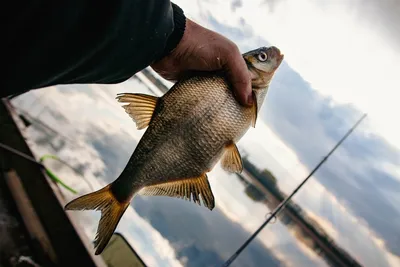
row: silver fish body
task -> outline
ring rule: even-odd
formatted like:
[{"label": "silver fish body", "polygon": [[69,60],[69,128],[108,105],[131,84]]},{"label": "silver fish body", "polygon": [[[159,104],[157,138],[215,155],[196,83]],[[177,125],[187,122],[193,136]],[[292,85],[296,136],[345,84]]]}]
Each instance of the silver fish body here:
[{"label": "silver fish body", "polygon": [[123,181],[118,186],[130,186],[134,192],[149,185],[164,183],[169,181],[197,177],[211,170],[220,158],[226,145],[237,142],[249,128],[254,114],[253,108],[241,106],[233,96],[224,78],[217,76],[201,77],[197,76],[176,84],[173,88],[160,98],[154,111],[154,115],[147,129],[138,145],[127,166],[120,177]]},{"label": "silver fish body", "polygon": [[258,112],[266,96],[270,81],[284,58],[277,47],[263,47],[244,54],[244,58],[252,75],[253,92],[256,100],[252,107],[241,106],[236,100],[228,83],[223,75],[217,73],[196,75],[178,82],[165,94],[159,98],[147,95],[125,93],[118,96],[118,101],[128,103],[123,107],[136,123],[138,129],[147,128],[121,175],[111,184],[95,192],[79,197],[66,205],[66,209],[76,210],[89,209],[100,209],[102,213],[95,242],[96,254],[100,254],[107,244],[119,221],[135,194],[176,197],[194,201],[199,204],[203,203],[210,211],[215,207],[214,198],[206,173],[212,170],[220,159],[223,169],[229,172],[241,172],[243,167],[236,144],[251,126],[255,124]]}]

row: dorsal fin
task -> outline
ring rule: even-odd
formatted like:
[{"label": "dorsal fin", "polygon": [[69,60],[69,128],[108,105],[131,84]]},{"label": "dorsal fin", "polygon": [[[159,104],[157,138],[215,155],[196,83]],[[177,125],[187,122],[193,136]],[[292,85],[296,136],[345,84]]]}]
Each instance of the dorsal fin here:
[{"label": "dorsal fin", "polygon": [[243,169],[243,167],[241,157],[236,145],[232,141],[227,144],[225,148],[225,151],[223,155],[221,160],[221,164],[222,168],[226,171],[231,172],[241,173]]},{"label": "dorsal fin", "polygon": [[146,128],[149,124],[153,115],[154,110],[158,101],[158,97],[153,96],[144,94],[134,93],[122,93],[117,95],[116,99],[120,102],[124,102],[129,104],[123,106],[126,112],[134,121],[136,124],[138,130]]},{"label": "dorsal fin", "polygon": [[204,174],[199,177],[180,180],[144,187],[138,194],[142,195],[153,196],[167,196],[171,197],[182,198],[186,200],[191,201],[191,195],[194,202],[200,204],[201,206],[200,197],[201,196],[204,206],[211,210],[215,207],[215,202],[213,194],[209,183],[206,174]]}]

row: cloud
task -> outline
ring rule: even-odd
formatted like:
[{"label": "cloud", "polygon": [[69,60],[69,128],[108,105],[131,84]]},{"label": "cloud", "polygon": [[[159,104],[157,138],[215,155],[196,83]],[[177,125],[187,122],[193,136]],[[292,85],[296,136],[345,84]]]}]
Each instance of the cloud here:
[{"label": "cloud", "polygon": [[[400,156],[399,150],[386,141],[375,129],[371,120],[367,119],[316,174],[318,181],[347,207],[350,213],[364,221],[368,227],[384,240],[386,246],[393,253],[400,255],[400,249],[397,238],[392,233],[400,232],[399,225],[392,222],[398,221],[400,215],[397,209],[393,207],[387,190],[399,191],[400,185],[398,178],[385,169],[386,164],[398,165]],[[266,103],[263,107],[261,117],[272,130],[294,151],[301,162],[310,170],[317,164],[361,115],[362,113],[357,107],[351,104],[340,104],[331,97],[321,94],[298,73],[294,71],[284,62],[274,78]],[[242,47],[257,46],[255,40],[263,40],[261,36],[256,37],[256,31],[242,30],[236,26],[239,22],[235,18],[215,17],[218,12],[208,13],[207,25],[229,37],[239,44],[246,42]]]},{"label": "cloud", "polygon": [[235,12],[237,8],[239,8],[243,5],[242,0],[235,0],[231,2],[231,8],[232,12]]},{"label": "cloud", "polygon": [[[57,168],[57,172],[65,182],[78,190],[80,195],[100,188],[115,179],[124,167],[137,142],[136,141],[143,131],[137,131],[130,119],[119,106],[107,100],[114,95],[113,88],[107,87],[110,91],[104,91],[104,87],[83,86],[68,88],[64,86],[48,88],[30,93],[17,99],[16,103],[25,108],[26,99],[38,95],[45,94],[36,102],[36,106],[48,106],[53,113],[41,113],[40,118],[62,133],[68,131],[74,138],[73,142],[68,142],[54,150],[52,146],[54,140],[48,138],[49,133],[35,126],[29,128],[30,137],[34,140],[46,139],[46,141],[36,145],[35,150],[38,154],[47,153],[57,154],[72,165],[85,164],[85,178],[90,179],[90,184],[95,188],[90,188],[86,183],[82,183],[82,178],[66,168]],[[185,263],[191,266],[207,266],[224,262],[248,234],[236,223],[232,223],[225,215],[218,211],[214,212],[214,221],[209,219],[210,211],[196,207],[193,203],[189,203],[176,199],[162,199],[159,203],[151,201],[142,202],[140,196],[133,200],[133,205],[142,215],[138,215],[133,209],[128,209],[116,230],[123,233],[146,262],[152,266],[178,266]],[[239,261],[248,266],[256,266],[257,261],[269,262],[273,266],[279,266],[279,260],[261,244],[256,242]],[[91,211],[73,213],[85,227],[89,242],[94,236],[100,214]],[[66,202],[77,197],[66,190],[62,190],[66,198]],[[218,232],[222,234],[221,241],[214,239]],[[55,119],[51,116],[59,117],[64,116],[63,120]],[[74,103],[70,105],[65,105],[66,100]],[[74,127],[64,122],[69,121],[73,123]],[[123,87],[115,90],[126,91]],[[179,213],[174,216],[174,210]],[[181,224],[175,220],[179,218]],[[197,229],[198,233],[192,233]],[[130,86],[128,82],[125,86]]]},{"label": "cloud", "polygon": [[[400,182],[383,168],[384,164],[399,164],[400,155],[399,150],[387,143],[382,137],[375,133],[366,134],[360,127],[352,135],[316,174],[320,182],[340,199],[344,199],[353,212],[366,220],[370,227],[385,239],[387,245],[392,252],[400,256],[400,248],[392,233],[400,231],[399,225],[391,223],[400,217],[399,212],[391,207],[390,202],[382,194],[379,188],[390,188],[394,190],[400,190]],[[283,66],[282,70],[276,77],[276,81],[268,97],[269,105],[263,108],[263,118],[271,127],[296,153],[303,164],[311,170],[317,163],[334,145],[356,120],[362,114],[350,105],[331,105],[330,100],[321,96],[295,73],[291,72]]]},{"label": "cloud", "polygon": [[[394,164],[398,164],[399,152],[388,144],[380,137],[376,135],[365,136],[362,131],[356,131],[316,174],[322,184],[340,198],[345,198],[355,213],[365,218],[371,226],[388,240],[393,251],[400,255],[400,249],[392,239],[390,233],[400,231],[399,227],[389,222],[399,217],[399,213],[392,209],[388,201],[384,198],[376,185],[378,182],[381,188],[392,188],[396,190],[400,190],[400,185],[398,181],[380,167],[384,161]],[[271,92],[270,99],[271,106],[265,113],[264,118],[289,146],[296,151],[302,163],[311,169],[329,150],[340,137],[339,128],[343,136],[345,129],[351,126],[348,119],[360,114],[350,108],[342,106],[329,107],[324,101],[316,101],[318,97],[315,92],[308,90],[291,91],[292,85],[275,87],[276,98]],[[385,216],[387,221],[383,222],[379,217]],[[301,103],[300,107],[295,103],[294,98]],[[348,120],[340,120],[340,115]],[[291,98],[284,97],[291,93]],[[336,117],[335,119],[324,119],[327,118]],[[375,214],[378,209],[380,214]]]},{"label": "cloud", "polygon": [[[240,183],[235,175],[231,174],[226,174],[218,165],[210,174],[210,182],[212,187],[215,192],[216,202],[220,210],[231,220],[241,225],[248,233],[248,235],[252,234],[263,222],[270,210],[264,203],[255,203],[246,196],[244,186]],[[256,240],[258,240],[276,256],[284,266],[296,266],[296,263],[301,262],[306,266],[325,265],[322,259],[315,255],[313,251],[306,247],[296,240],[290,230],[278,222],[279,223],[269,225],[260,232]]]},{"label": "cloud", "polygon": [[164,237],[147,221],[143,218],[130,206],[126,212],[117,229],[119,231],[128,239],[130,243],[147,264],[149,266],[165,266],[178,267],[183,265],[180,261],[172,244]]},{"label": "cloud", "polygon": [[[398,15],[400,12],[400,6],[397,1],[385,0],[380,1],[368,0],[354,0],[352,1],[343,1],[342,4],[348,10],[353,13],[353,16],[362,23],[367,25],[373,29],[379,35],[387,40],[394,46],[400,49],[400,19]],[[326,9],[330,7],[329,2],[323,1],[313,0],[314,3]]]},{"label": "cloud", "polygon": [[276,6],[281,3],[285,1],[283,0],[264,0],[262,3],[267,5],[269,9],[269,10],[271,13],[275,11]]},{"label": "cloud", "polygon": [[[78,191],[80,195],[99,189],[116,178],[126,163],[136,143],[134,137],[119,126],[119,122],[112,120],[120,113],[112,114],[107,114],[111,109],[104,100],[99,100],[98,92],[94,92],[82,85],[80,90],[58,90],[59,88],[47,88],[42,91],[34,91],[16,99],[16,104],[26,109],[27,100],[35,99],[35,95],[40,95],[44,93],[46,97],[42,97],[36,102],[36,106],[57,107],[50,113],[40,113],[40,119],[47,123],[61,133],[69,132],[74,138],[73,142],[68,141],[55,149],[53,145],[58,139],[65,140],[59,136],[52,137],[54,133],[34,123],[27,131],[35,153],[39,156],[46,154],[55,154],[73,166],[84,165],[84,177],[90,184],[82,182],[83,177],[69,168],[57,162],[50,160],[45,162],[46,166],[50,167],[65,183]],[[182,266],[175,253],[174,249],[164,237],[130,207],[125,213],[116,230],[124,235],[136,251],[149,266],[166,266],[177,267]],[[87,236],[87,243],[93,241],[100,217],[98,212],[92,211],[77,211],[68,213],[79,222]],[[60,187],[65,204],[78,196]],[[93,120],[102,110],[105,112],[102,120]],[[67,120],[72,121],[75,127],[71,127],[63,121]],[[73,100],[71,105],[64,105],[65,99]],[[36,142],[44,138],[46,142]],[[90,108],[82,110],[85,105]],[[131,128],[133,124],[129,119]],[[64,116],[63,120],[59,119]]]},{"label": "cloud", "polygon": [[[337,35],[335,20],[324,19],[324,13],[313,16],[314,7],[308,1],[299,14],[308,18],[295,24],[294,10],[299,4],[294,3],[285,16],[276,5],[274,11],[281,20],[269,20],[272,15],[265,18],[264,10],[250,2],[242,2],[242,7],[235,9],[235,16],[229,12],[232,2],[217,2],[209,1],[193,11],[199,21],[234,40],[245,51],[269,43],[267,39],[288,51],[287,60],[283,63],[274,79],[265,105],[260,116],[269,130],[253,132],[255,137],[264,135],[266,139],[256,138],[262,142],[275,135],[274,144],[281,142],[285,144],[284,152],[279,152],[280,145],[272,152],[273,145],[246,142],[252,146],[248,151],[261,164],[264,151],[270,152],[268,159],[269,164],[274,164],[279,180],[286,180],[287,188],[294,186],[332,147],[361,114],[358,106],[338,101],[339,92],[353,92],[352,86],[362,87],[370,82],[368,78],[371,70],[382,73],[394,70],[373,69],[369,63],[359,71],[355,71],[362,62],[371,60],[371,54],[363,50],[380,46],[375,41],[365,42],[365,46],[351,46]],[[364,237],[364,231],[371,231],[370,242],[355,244],[355,255],[367,251],[380,263],[385,264],[385,256],[391,254],[384,252],[387,248],[399,256],[398,237],[392,233],[399,233],[399,211],[395,206],[393,194],[399,191],[399,178],[391,166],[399,166],[399,151],[377,133],[375,121],[367,119],[316,174],[312,181],[303,190],[309,198],[299,195],[300,203],[326,220],[332,220],[332,226],[343,238],[340,242],[345,243],[347,237],[352,235]],[[132,129],[134,125],[117,104],[105,105],[106,100],[92,89],[86,91],[96,99],[79,94],[80,87],[75,91],[70,88],[69,105],[60,97],[53,103],[67,119],[75,122],[82,114],[82,107],[86,107],[85,112],[96,118],[94,113],[101,112],[103,128],[115,133],[125,128],[132,137],[141,135]],[[257,219],[247,222],[240,217],[249,214],[249,204],[241,205],[241,199],[231,200],[226,194],[224,202],[227,213],[231,212],[232,219],[250,229],[254,229]],[[290,255],[291,250],[302,250],[293,245],[296,241],[278,225],[270,227],[286,237],[280,240],[272,237],[272,241],[284,243],[273,249],[284,255]],[[155,203],[169,211],[181,206],[175,200],[165,201],[153,200],[142,207],[141,214],[146,213],[145,207],[150,207]],[[375,79],[372,83],[375,92],[379,92],[378,96],[387,95],[397,104],[395,96],[384,93],[390,83],[380,84],[388,79]],[[181,256],[195,257],[199,247],[188,241],[173,245],[184,249],[190,247]],[[343,29],[350,41],[359,40],[370,40],[370,35],[346,31],[356,26],[351,24]],[[360,49],[345,65],[336,55],[347,52]],[[156,221],[151,221],[166,235],[171,234],[168,224],[163,225]],[[202,215],[192,214],[189,208],[183,216],[194,217],[211,227]],[[161,213],[153,206],[148,217],[156,218]],[[206,252],[210,260],[217,260],[219,256],[211,251]],[[326,198],[320,186],[333,195],[332,199]],[[100,139],[100,144],[108,150],[113,146],[104,146],[108,139]],[[266,240],[272,235],[269,229],[261,237]],[[359,96],[373,92],[369,89],[360,90]],[[237,236],[232,238],[230,243],[239,244]],[[388,55],[380,52],[377,62]],[[310,39],[311,33],[322,37],[317,39]],[[381,240],[382,247],[376,248],[376,240]],[[110,93],[121,89],[117,87],[110,87]],[[185,217],[186,224],[195,223]],[[323,29],[316,27],[316,18]],[[329,13],[341,8],[331,7]],[[298,252],[293,258],[305,256]],[[230,191],[220,189],[221,195]],[[330,41],[337,46],[333,51]],[[177,236],[168,236],[168,239],[177,239]],[[192,240],[200,237],[188,235]],[[326,39],[326,31],[332,36]],[[316,68],[321,70],[319,74],[315,74]],[[344,213],[338,213],[336,209],[342,209]],[[257,18],[264,23],[255,23]],[[194,5],[188,1],[186,7]],[[328,83],[330,90],[324,91]],[[230,253],[225,251],[223,259]],[[82,132],[91,129],[83,127]],[[139,198],[138,203],[146,204]],[[117,135],[119,140],[125,135]],[[312,33],[304,31],[310,28]],[[293,65],[299,72],[293,71]],[[285,169],[291,174],[285,175]],[[289,176],[295,176],[291,182]],[[238,230],[232,226],[233,232]]]},{"label": "cloud", "polygon": [[[349,9],[345,1],[286,0],[277,2],[273,12],[267,15],[268,8],[263,1],[250,0],[244,2],[242,7],[234,12],[229,12],[229,1],[218,1],[211,3],[205,3],[199,8],[201,15],[193,14],[201,23],[230,37],[241,47],[243,52],[260,45],[253,39],[260,38],[281,48],[285,55],[285,62],[301,74],[304,79],[311,83],[312,87],[322,95],[331,97],[333,103],[350,103],[362,111],[367,111],[374,129],[379,131],[390,142],[400,148],[400,129],[391,122],[397,120],[394,110],[398,111],[397,99],[393,90],[400,87],[400,82],[396,70],[399,69],[400,55],[397,49],[392,48],[385,39],[381,38],[378,32],[368,24],[362,22],[354,16],[358,9]],[[226,26],[225,31],[221,31],[209,21],[210,14],[218,22]],[[230,28],[243,29],[244,34],[240,36],[231,34]],[[246,21],[246,29],[241,25],[241,21]],[[253,37],[248,37],[249,32],[255,33]],[[371,55],[378,55],[373,57],[373,61],[369,60]],[[377,22],[371,18],[370,23]],[[187,12],[191,14],[189,6]]]},{"label": "cloud", "polygon": [[[145,218],[161,233],[169,240],[177,252],[179,258],[189,258],[189,266],[201,266],[220,265],[230,257],[230,256],[247,237],[248,233],[244,231],[240,225],[227,219],[218,207],[212,211],[189,202],[178,199],[162,197],[137,197],[133,202],[134,207],[141,216]],[[256,266],[258,262],[265,262],[272,266],[279,266],[279,260],[265,247],[261,245],[259,241],[255,241],[249,248],[237,261],[239,265]]]}]

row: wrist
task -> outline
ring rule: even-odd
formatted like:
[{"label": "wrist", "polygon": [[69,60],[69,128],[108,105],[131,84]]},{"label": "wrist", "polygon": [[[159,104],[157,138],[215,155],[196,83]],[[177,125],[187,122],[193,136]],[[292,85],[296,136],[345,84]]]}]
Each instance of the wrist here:
[{"label": "wrist", "polygon": [[158,60],[170,54],[178,45],[182,39],[184,35],[186,28],[186,18],[183,11],[180,7],[175,4],[171,2],[172,9],[173,11],[174,29],[172,33],[170,35],[167,40],[166,45],[162,54],[159,58]]}]

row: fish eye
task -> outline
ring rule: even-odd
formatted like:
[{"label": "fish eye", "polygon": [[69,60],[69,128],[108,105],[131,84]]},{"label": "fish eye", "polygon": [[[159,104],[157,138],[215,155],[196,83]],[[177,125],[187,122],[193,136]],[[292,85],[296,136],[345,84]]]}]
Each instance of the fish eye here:
[{"label": "fish eye", "polygon": [[260,60],[262,62],[266,61],[268,58],[267,54],[264,52],[260,52],[262,53],[258,54],[258,60]]}]

